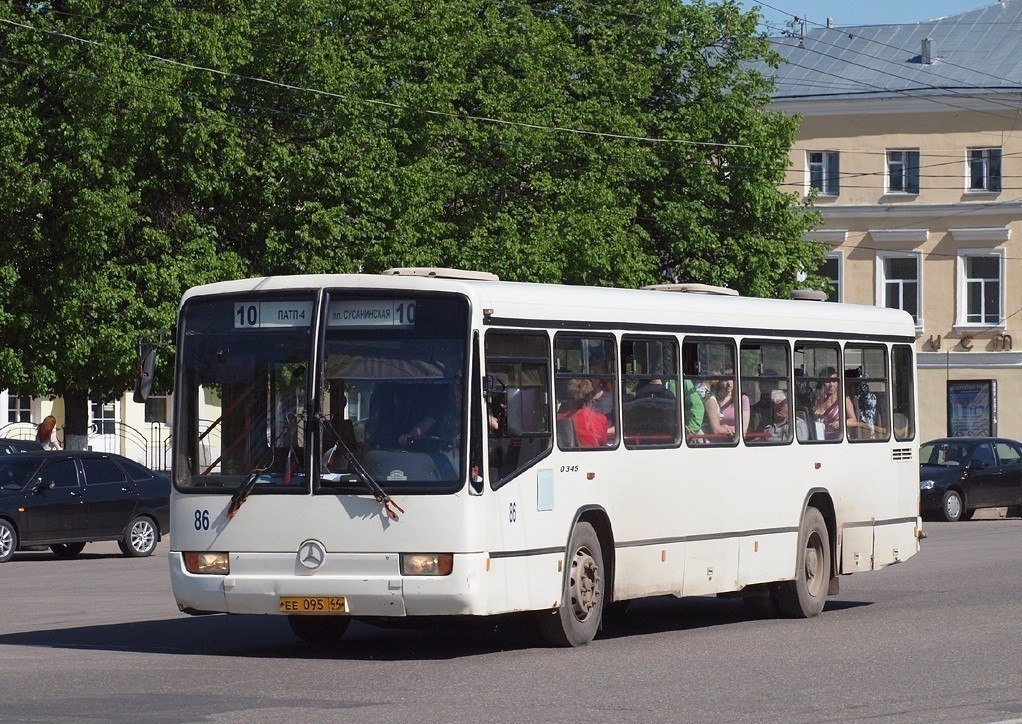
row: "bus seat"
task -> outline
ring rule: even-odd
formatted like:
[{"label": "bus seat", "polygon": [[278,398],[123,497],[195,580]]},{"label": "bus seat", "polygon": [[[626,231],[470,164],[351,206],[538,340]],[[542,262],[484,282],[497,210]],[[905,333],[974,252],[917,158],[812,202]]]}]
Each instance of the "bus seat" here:
[{"label": "bus seat", "polygon": [[556,432],[559,446],[563,449],[580,447],[575,427],[574,420],[569,417],[565,417],[557,420],[556,425]]}]

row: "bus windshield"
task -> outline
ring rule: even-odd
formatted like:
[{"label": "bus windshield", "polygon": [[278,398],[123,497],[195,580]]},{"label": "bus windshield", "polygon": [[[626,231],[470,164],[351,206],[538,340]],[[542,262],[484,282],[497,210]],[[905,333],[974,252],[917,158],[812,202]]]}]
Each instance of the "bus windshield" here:
[{"label": "bus windshield", "polygon": [[[245,485],[258,493],[308,492],[311,480],[317,492],[365,492],[368,475],[385,490],[451,492],[463,478],[463,443],[465,371],[469,323],[467,299],[451,296],[355,296],[350,291],[327,293],[319,310],[311,293],[190,299],[181,315],[179,411],[175,419],[176,487],[193,492],[221,492]],[[322,315],[323,351],[315,354],[314,323],[317,314]]]},{"label": "bus windshield", "polygon": [[304,451],[314,304],[312,295],[267,296],[251,295],[243,298],[192,299],[183,309],[179,376],[180,406],[175,429],[175,483],[181,488],[211,489],[236,488],[253,474],[259,487],[299,490],[306,482]]},{"label": "bus windshield", "polygon": [[357,484],[354,473],[359,466],[386,489],[415,489],[438,492],[451,489],[462,479],[465,369],[468,327],[468,306],[465,299],[456,297],[356,296],[338,291],[328,294],[320,408],[325,413],[320,446],[321,486]]}]

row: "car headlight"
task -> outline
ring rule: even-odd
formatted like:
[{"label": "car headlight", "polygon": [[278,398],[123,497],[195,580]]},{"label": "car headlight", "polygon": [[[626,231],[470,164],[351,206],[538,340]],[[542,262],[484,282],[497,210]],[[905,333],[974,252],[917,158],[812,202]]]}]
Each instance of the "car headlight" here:
[{"label": "car headlight", "polygon": [[932,490],[935,486],[935,481],[929,479],[920,481],[920,490]]}]

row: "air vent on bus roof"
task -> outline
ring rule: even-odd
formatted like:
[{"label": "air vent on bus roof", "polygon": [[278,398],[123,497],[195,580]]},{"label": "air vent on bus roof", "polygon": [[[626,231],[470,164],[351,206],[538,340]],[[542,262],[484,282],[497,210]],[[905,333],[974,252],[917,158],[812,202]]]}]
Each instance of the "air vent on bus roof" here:
[{"label": "air vent on bus roof", "polygon": [[490,281],[499,281],[499,277],[491,273],[471,270],[431,267],[404,267],[387,269],[381,274],[390,275],[399,275],[429,277],[435,278],[469,280]]},{"label": "air vent on bus roof", "polygon": [[673,283],[671,284],[660,284],[644,286],[643,289],[648,290],[691,293],[699,294],[716,295],[739,296],[738,291],[727,287],[718,286],[696,283]]},{"label": "air vent on bus roof", "polygon": [[828,295],[824,292],[812,289],[798,289],[792,291],[791,295],[792,299],[798,300],[819,301],[825,301],[828,299]]}]

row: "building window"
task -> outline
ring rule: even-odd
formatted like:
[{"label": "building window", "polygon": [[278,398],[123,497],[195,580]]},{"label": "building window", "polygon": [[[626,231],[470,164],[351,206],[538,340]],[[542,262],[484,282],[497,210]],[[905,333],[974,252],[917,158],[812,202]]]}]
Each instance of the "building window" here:
[{"label": "building window", "polygon": [[921,310],[921,256],[917,253],[886,253],[880,252],[877,256],[877,280],[878,306],[904,310],[911,315],[917,328],[922,327]]},{"label": "building window", "polygon": [[919,194],[919,151],[903,150],[888,150],[887,155],[887,193],[894,193]]},{"label": "building window", "polygon": [[111,435],[115,434],[116,422],[116,406],[114,402],[108,402],[104,403],[96,402],[91,403],[92,424],[95,434],[102,435]]},{"label": "building window", "polygon": [[829,280],[831,285],[828,295],[827,301],[834,302],[841,302],[842,253],[838,252],[828,252],[818,271],[819,274]]},{"label": "building window", "polygon": [[31,396],[24,396],[8,395],[8,412],[7,417],[8,423],[31,423]]},{"label": "building window", "polygon": [[1002,311],[1004,307],[1003,292],[1003,249],[994,250],[960,250],[957,259],[957,301],[958,313],[957,324],[962,325],[1003,326]]},{"label": "building window", "polygon": [[818,191],[822,196],[836,196],[839,192],[839,154],[835,151],[808,151],[807,156],[807,163],[810,189]]},{"label": "building window", "polygon": [[167,412],[168,408],[168,399],[165,397],[150,397],[145,400],[144,417],[145,423],[157,423],[166,425],[168,422],[168,416]]},{"label": "building window", "polygon": [[968,154],[968,191],[986,191],[995,192],[1001,190],[1001,148],[989,148],[987,149],[969,149]]}]

